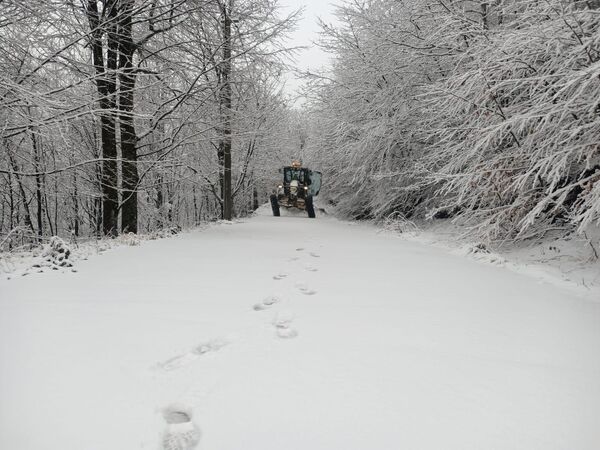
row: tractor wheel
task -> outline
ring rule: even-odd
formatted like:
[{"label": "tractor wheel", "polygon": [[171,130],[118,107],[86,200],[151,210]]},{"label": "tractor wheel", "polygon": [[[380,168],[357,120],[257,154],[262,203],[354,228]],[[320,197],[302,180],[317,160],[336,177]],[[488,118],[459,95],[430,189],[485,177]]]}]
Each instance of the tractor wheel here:
[{"label": "tractor wheel", "polygon": [[313,197],[311,196],[307,196],[305,200],[305,208],[308,214],[309,219],[310,218],[314,218],[316,217],[314,207],[313,201]]},{"label": "tractor wheel", "polygon": [[273,216],[279,217],[280,215],[280,209],[277,197],[276,195],[271,195],[270,197],[271,207],[272,205]]}]

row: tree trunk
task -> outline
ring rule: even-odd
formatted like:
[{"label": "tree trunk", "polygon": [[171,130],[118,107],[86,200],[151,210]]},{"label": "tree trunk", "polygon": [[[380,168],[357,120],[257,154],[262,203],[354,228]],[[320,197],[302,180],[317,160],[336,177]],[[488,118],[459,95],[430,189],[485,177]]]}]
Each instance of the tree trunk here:
[{"label": "tree trunk", "polygon": [[[9,231],[12,231],[14,228],[14,222],[15,206],[14,191],[13,186],[12,175],[9,171],[8,178],[8,180],[10,188],[9,196],[10,206],[10,221],[9,219],[10,226]],[[9,245],[9,249],[13,248]]]},{"label": "tree trunk", "polygon": [[218,199],[220,204],[219,208],[220,212],[220,218],[223,219],[224,217],[224,207],[223,203],[224,195],[224,142],[222,139],[219,144],[217,157],[218,156],[219,175],[219,179],[220,199]]},{"label": "tree trunk", "polygon": [[230,14],[233,6],[233,0],[229,0],[228,5],[223,2],[222,9],[223,35],[224,42],[223,45],[223,59],[222,82],[220,94],[221,100],[221,109],[223,133],[222,140],[223,168],[223,186],[222,190],[223,208],[223,220],[231,220],[233,215],[233,209],[231,165],[232,134],[231,123],[232,92],[230,80],[231,68],[231,18]]},{"label": "tree trunk", "polygon": [[[117,51],[118,46],[116,25],[115,21],[118,13],[117,8],[117,0],[107,0],[104,7],[106,10],[107,30],[104,29],[105,23],[101,24],[96,1],[88,1],[87,14],[91,32],[90,36],[93,62],[96,74],[96,85],[99,96],[101,129],[102,165],[101,185],[102,199],[102,227],[104,235],[115,236],[118,231],[117,146],[115,113],[116,105],[115,97],[116,89]],[[104,61],[104,50],[102,37],[106,31],[107,35],[106,68]]]},{"label": "tree trunk", "polygon": [[195,185],[192,185],[193,205],[194,210],[193,217],[193,226],[194,226],[198,225],[199,219],[198,220],[199,215],[199,211],[197,198],[197,194]]},{"label": "tree trunk", "polygon": [[43,210],[42,187],[41,163],[40,165],[41,159],[40,150],[38,147],[38,142],[34,131],[32,129],[30,136],[31,138],[33,151],[34,167],[36,173],[35,178],[36,187],[37,221],[37,226],[38,242],[41,243],[43,236]]},{"label": "tree trunk", "polygon": [[157,178],[156,185],[157,185],[156,190],[157,190],[156,203],[155,202],[157,213],[157,225],[156,223],[158,229],[164,229],[164,208],[163,185],[163,178],[160,173]]},{"label": "tree trunk", "polygon": [[485,31],[489,29],[488,18],[488,4],[486,3],[481,3],[482,24],[482,25]]},{"label": "tree trunk", "polygon": [[[25,225],[31,229],[32,237],[35,236],[35,230],[31,219],[31,215],[28,202],[27,197],[21,178],[18,174],[19,168],[8,146],[6,146],[7,153],[12,170],[15,172],[15,177],[22,199],[25,214],[24,219]],[[17,218],[17,224],[19,221]]]},{"label": "tree trunk", "polygon": [[122,7],[119,19],[119,79],[120,83],[119,90],[119,100],[122,166],[122,189],[123,193],[122,214],[122,232],[138,233],[138,203],[137,192],[139,180],[137,165],[137,152],[136,148],[137,140],[134,121],[134,92],[136,77],[133,61],[135,46],[132,35],[132,19],[134,0],[121,0]]},{"label": "tree trunk", "polygon": [[73,213],[74,217],[73,222],[73,233],[75,237],[79,237],[80,232],[79,207],[78,193],[77,184],[77,173],[74,169],[72,177],[73,189],[72,197],[73,201]]}]

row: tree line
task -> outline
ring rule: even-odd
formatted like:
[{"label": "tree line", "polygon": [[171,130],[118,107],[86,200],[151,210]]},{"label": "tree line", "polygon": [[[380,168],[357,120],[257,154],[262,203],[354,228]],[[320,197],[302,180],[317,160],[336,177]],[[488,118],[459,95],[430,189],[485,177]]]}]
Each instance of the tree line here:
[{"label": "tree line", "polygon": [[457,0],[353,0],[337,8],[337,24],[322,24],[321,46],[332,54],[332,70],[310,75],[309,97],[313,132],[309,140],[313,159],[322,166],[328,181],[328,200],[344,215],[355,218],[454,218],[479,236],[494,242],[543,236],[554,229],[584,231],[600,222],[600,6],[597,0],[550,0],[530,1],[508,0],[473,1]]},{"label": "tree line", "polygon": [[285,152],[285,120],[290,108],[282,91],[282,75],[289,63],[290,50],[285,39],[299,18],[299,10],[284,15],[272,0],[3,0],[0,4],[0,239],[3,249],[41,242],[49,236],[114,236],[120,233],[146,232],[171,227],[192,226],[206,220],[231,217],[254,209],[268,197],[275,168]]}]

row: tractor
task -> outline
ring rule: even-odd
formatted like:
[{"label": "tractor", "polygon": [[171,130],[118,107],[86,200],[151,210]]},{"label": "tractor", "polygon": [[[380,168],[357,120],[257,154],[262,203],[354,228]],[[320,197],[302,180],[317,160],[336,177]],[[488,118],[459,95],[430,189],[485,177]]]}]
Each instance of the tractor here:
[{"label": "tractor", "polygon": [[321,173],[307,169],[302,167],[301,161],[293,161],[291,166],[284,167],[280,171],[283,175],[283,182],[279,184],[276,191],[270,196],[270,200],[274,216],[280,216],[280,208],[293,208],[301,210],[306,210],[309,218],[316,218],[313,200],[319,193],[321,186]]}]

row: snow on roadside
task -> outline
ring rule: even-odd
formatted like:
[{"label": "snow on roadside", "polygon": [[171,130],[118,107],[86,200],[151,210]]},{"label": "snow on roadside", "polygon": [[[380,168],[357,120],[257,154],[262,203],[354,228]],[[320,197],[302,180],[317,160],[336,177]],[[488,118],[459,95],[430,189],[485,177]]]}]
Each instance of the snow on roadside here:
[{"label": "snow on roadside", "polygon": [[123,234],[113,239],[107,238],[79,241],[73,238],[68,242],[56,236],[50,238],[48,242],[39,247],[26,251],[0,252],[0,279],[9,279],[43,272],[50,270],[61,272],[77,272],[77,262],[87,260],[91,257],[103,254],[107,251],[122,246],[139,246],[142,242],[172,237],[182,231],[178,229],[166,229],[151,233],[136,235],[132,233]]},{"label": "snow on roadside", "polygon": [[447,220],[415,224],[409,221],[392,220],[383,224],[383,231],[392,233],[404,239],[443,249],[455,255],[461,255],[479,262],[503,267],[517,273],[526,275],[545,283],[565,288],[574,294],[591,300],[600,301],[600,259],[598,258],[600,250],[600,229],[594,228],[587,231],[585,236],[573,235],[550,237],[540,241],[515,243],[505,245],[498,249],[492,249],[484,243],[473,241],[464,236],[463,229]]}]

